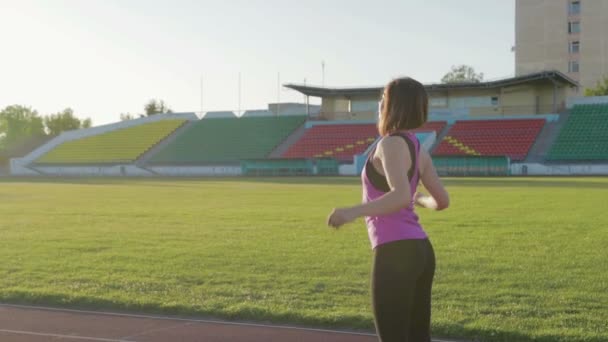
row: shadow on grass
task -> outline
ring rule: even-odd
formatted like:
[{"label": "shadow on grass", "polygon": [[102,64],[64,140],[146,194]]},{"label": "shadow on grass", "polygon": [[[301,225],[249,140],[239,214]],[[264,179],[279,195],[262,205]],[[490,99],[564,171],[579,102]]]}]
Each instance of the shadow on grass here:
[{"label": "shadow on grass", "polygon": [[[284,324],[303,327],[341,329],[356,332],[364,332],[373,333],[373,322],[362,316],[341,316],[331,320],[302,316],[296,313],[274,313],[267,310],[254,308],[246,308],[230,313],[182,305],[165,305],[158,303],[149,303],[119,302],[91,297],[68,297],[58,294],[35,294],[23,292],[11,292],[0,296],[0,302],[7,304],[42,306],[53,308],[89,310],[94,311],[110,311],[118,313],[136,314],[168,315],[177,318],[217,320],[229,320],[241,322]],[[606,336],[571,336],[549,335],[531,336],[518,332],[478,328],[468,328],[458,324],[443,324],[433,327],[433,335],[465,341],[502,342],[567,342],[606,342]]]}]

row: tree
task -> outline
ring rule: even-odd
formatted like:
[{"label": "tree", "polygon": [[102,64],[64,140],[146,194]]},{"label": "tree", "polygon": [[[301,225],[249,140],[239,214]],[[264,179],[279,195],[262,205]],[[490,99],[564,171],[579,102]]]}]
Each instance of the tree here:
[{"label": "tree", "polygon": [[92,122],[90,118],[85,119],[81,120],[74,116],[73,109],[67,108],[61,112],[44,117],[44,123],[46,127],[48,134],[53,135],[57,135],[65,131],[74,130],[82,128],[87,128],[91,127]]},{"label": "tree", "polygon": [[598,81],[596,87],[594,88],[589,88],[585,89],[585,96],[608,96],[608,77],[604,77],[602,81]]},{"label": "tree", "polygon": [[163,100],[157,100],[153,99],[144,105],[144,110],[147,116],[156,115],[154,114],[172,113],[172,110],[167,106]]},{"label": "tree", "polygon": [[45,135],[43,120],[36,111],[24,106],[15,105],[13,106],[9,106],[0,111],[0,150],[13,144],[21,142],[32,137]]},{"label": "tree", "polygon": [[446,74],[441,80],[442,83],[450,84],[451,83],[478,83],[483,80],[484,74],[482,73],[476,73],[473,67],[466,65],[460,65],[458,66],[452,66],[451,71]]},{"label": "tree", "polygon": [[88,128],[92,127],[92,122],[91,118],[87,118],[81,121],[81,128]]},{"label": "tree", "polygon": [[144,115],[140,114],[122,113],[120,115],[120,120],[123,121],[133,120],[133,119],[145,117]]}]

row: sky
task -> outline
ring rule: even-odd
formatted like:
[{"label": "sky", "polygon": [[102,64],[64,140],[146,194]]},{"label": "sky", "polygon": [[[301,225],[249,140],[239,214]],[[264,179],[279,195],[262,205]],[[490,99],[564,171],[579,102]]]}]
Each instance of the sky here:
[{"label": "sky", "polygon": [[452,65],[467,64],[484,73],[486,79],[505,78],[514,75],[514,0],[297,0],[98,0],[0,0],[0,109],[13,104],[26,105],[44,115],[58,112],[70,106],[80,118],[90,117],[95,125],[118,121],[121,113],[142,113],[145,102],[153,98],[162,99],[176,112],[239,109],[239,73],[241,109],[265,109],[268,103],[279,101],[304,102],[302,94],[277,86],[286,83],[305,83],[319,86],[323,83],[322,62],[325,62],[325,85],[329,87],[385,85],[393,77],[410,76],[426,83],[438,82]]}]

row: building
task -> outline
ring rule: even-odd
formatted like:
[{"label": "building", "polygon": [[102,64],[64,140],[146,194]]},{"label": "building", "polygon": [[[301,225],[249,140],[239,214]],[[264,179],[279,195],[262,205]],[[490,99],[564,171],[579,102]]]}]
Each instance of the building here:
[{"label": "building", "polygon": [[544,70],[559,70],[581,84],[578,93],[582,93],[585,88],[595,87],[597,82],[608,75],[608,1],[604,0],[516,0],[515,37],[515,53],[516,75],[523,75]]},{"label": "building", "polygon": [[[436,117],[477,116],[481,118],[485,116],[555,114],[564,110],[566,98],[577,87],[577,83],[566,75],[558,71],[544,71],[501,80],[475,83],[441,84],[429,84],[425,86],[430,97],[430,113]],[[321,97],[321,109],[319,113],[310,115],[325,120],[376,120],[378,104],[383,87],[345,88],[330,88],[286,83],[285,87],[301,92],[308,97]]]}]

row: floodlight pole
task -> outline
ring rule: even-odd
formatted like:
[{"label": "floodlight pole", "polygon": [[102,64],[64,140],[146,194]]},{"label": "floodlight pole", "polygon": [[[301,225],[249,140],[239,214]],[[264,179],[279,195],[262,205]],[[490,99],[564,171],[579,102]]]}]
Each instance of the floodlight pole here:
[{"label": "floodlight pole", "polygon": [[201,116],[203,115],[204,111],[204,110],[203,103],[204,105],[203,98],[203,75],[201,75]]},{"label": "floodlight pole", "polygon": [[321,64],[322,70],[322,86],[325,87],[325,61],[323,60]]},{"label": "floodlight pole", "polygon": [[239,118],[241,115],[241,74],[239,71],[238,76],[238,110],[237,110]]},{"label": "floodlight pole", "polygon": [[280,116],[280,88],[281,90],[280,81],[280,72],[278,72],[277,79],[277,116]]}]

